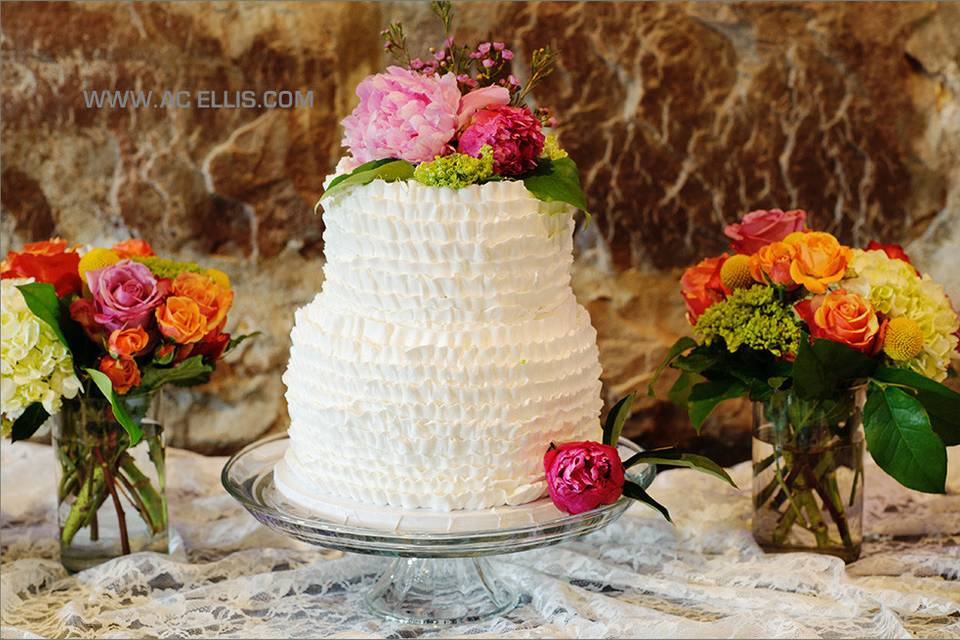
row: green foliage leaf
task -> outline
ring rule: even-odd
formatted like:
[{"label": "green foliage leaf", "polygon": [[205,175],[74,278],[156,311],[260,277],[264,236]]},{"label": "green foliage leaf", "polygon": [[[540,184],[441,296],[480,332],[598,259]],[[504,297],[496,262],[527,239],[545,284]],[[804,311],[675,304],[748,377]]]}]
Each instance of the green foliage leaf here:
[{"label": "green foliage leaf", "polygon": [[628,480],[624,482],[623,493],[624,496],[641,502],[657,510],[666,520],[672,524],[672,520],[666,507],[661,504],[651,497],[640,485]]},{"label": "green foliage leaf", "polygon": [[538,199],[549,202],[556,201],[571,205],[589,214],[587,202],[580,183],[578,169],[574,161],[570,157],[553,160],[543,158],[539,159],[537,168],[523,177],[524,186]]},{"label": "green foliage leaf", "polygon": [[413,178],[414,168],[410,162],[403,160],[389,159],[369,162],[358,167],[348,174],[335,178],[327,188],[319,200],[322,201],[330,196],[344,191],[351,186],[359,186],[367,184],[377,179],[389,182]]},{"label": "green foliage leaf", "polygon": [[60,321],[60,304],[54,286],[48,283],[35,283],[16,286],[23,296],[27,306],[34,315],[49,326],[65,347],[71,348],[61,328]]},{"label": "green foliage leaf", "polygon": [[214,369],[213,365],[204,364],[202,355],[197,355],[186,359],[172,367],[160,367],[148,365],[143,368],[141,379],[141,390],[146,391],[156,389],[166,384],[171,383],[177,386],[190,386],[207,382],[210,374]]},{"label": "green foliage leaf", "polygon": [[865,435],[868,447],[874,459],[882,469],[906,487],[929,493],[944,493],[947,457],[944,444],[932,429],[926,412],[920,402],[898,387],[883,387],[871,384],[863,414]]},{"label": "green foliage leaf", "polygon": [[679,452],[674,448],[666,448],[647,451],[641,451],[628,458],[623,465],[625,469],[640,463],[654,464],[662,466],[685,467],[711,475],[720,479],[737,488],[732,479],[721,466],[708,458],[697,454]]},{"label": "green foliage leaf", "polygon": [[619,441],[623,426],[630,414],[631,407],[636,395],[635,392],[626,396],[617,402],[611,409],[604,424],[602,442],[607,445],[615,447]]},{"label": "green foliage leaf", "polygon": [[793,367],[794,387],[799,395],[809,398],[827,398],[835,395],[841,383],[871,376],[876,366],[876,362],[865,354],[840,343],[823,339],[816,339],[812,346],[804,335],[801,341]]},{"label": "green foliage leaf", "polygon": [[909,387],[927,412],[933,429],[948,447],[960,444],[960,394],[942,384],[915,372],[898,368],[887,367],[876,370],[871,378],[879,381]]},{"label": "green foliage leaf", "polygon": [[694,427],[698,433],[705,420],[721,401],[748,395],[749,389],[742,381],[733,378],[712,380],[696,384],[691,389],[688,400],[689,414]]},{"label": "green foliage leaf", "polygon": [[249,334],[243,334],[233,337],[229,340],[228,344],[223,353],[228,353],[238,346],[243,342],[248,339],[261,335],[262,332],[258,331],[255,331]]},{"label": "green foliage leaf", "polygon": [[692,338],[688,336],[683,336],[676,341],[669,349],[663,361],[658,365],[648,386],[648,396],[655,397],[654,386],[657,381],[666,367],[685,351],[692,349],[697,347],[697,342]]},{"label": "green foliage leaf", "polygon": [[35,402],[28,406],[24,411],[14,422],[12,426],[11,439],[14,442],[30,438],[43,424],[50,417],[41,403]]},{"label": "green foliage leaf", "polygon": [[110,402],[114,416],[118,423],[125,429],[129,436],[131,445],[132,446],[138,443],[142,437],[142,433],[140,425],[130,417],[113,388],[112,383],[108,376],[99,370],[91,368],[84,369],[90,376],[94,383],[106,399]]},{"label": "green foliage leaf", "polygon": [[667,396],[669,401],[678,406],[685,406],[688,402],[690,392],[693,386],[698,383],[704,381],[704,378],[698,374],[687,371],[682,371],[668,392]]}]

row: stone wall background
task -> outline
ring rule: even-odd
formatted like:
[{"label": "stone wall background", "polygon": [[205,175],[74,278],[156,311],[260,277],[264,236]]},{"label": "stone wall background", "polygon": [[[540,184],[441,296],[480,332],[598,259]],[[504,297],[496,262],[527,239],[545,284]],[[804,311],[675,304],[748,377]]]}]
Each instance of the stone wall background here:
[{"label": "stone wall background", "polygon": [[[682,266],[724,249],[720,228],[752,208],[803,208],[813,213],[815,223],[849,242],[902,241],[919,266],[947,284],[947,291],[960,300],[960,40],[960,5],[931,3],[823,4],[473,3],[456,3],[458,39],[472,42],[492,34],[512,44],[521,79],[532,48],[550,43],[564,54],[558,70],[534,95],[535,101],[558,109],[561,139],[582,169],[596,224],[579,231],[575,288],[598,328],[607,399],[644,385],[666,346],[687,329],[675,283]],[[231,326],[237,331],[262,330],[264,335],[242,347],[205,388],[176,393],[170,414],[176,444],[207,452],[227,451],[287,424],[280,377],[285,361],[293,309],[311,298],[322,282],[322,221],[310,212],[339,153],[339,120],[353,108],[355,84],[385,64],[378,33],[390,20],[403,19],[413,42],[432,45],[441,37],[425,3],[223,3],[61,4],[5,2],[0,6],[2,69],[2,252],[53,234],[88,243],[108,243],[132,236],[148,238],[161,253],[208,262],[232,274],[238,293]],[[113,89],[313,90],[313,109],[87,109],[81,91]],[[681,412],[665,403],[645,398],[627,429],[647,444],[679,441],[730,462],[750,455],[747,406],[729,406],[712,419],[698,440]]]}]

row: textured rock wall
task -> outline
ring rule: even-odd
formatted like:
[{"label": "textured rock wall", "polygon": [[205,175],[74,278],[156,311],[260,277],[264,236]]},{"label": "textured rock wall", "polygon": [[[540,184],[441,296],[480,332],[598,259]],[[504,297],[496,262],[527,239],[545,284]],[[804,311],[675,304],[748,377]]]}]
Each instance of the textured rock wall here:
[{"label": "textured rock wall", "polygon": [[[720,226],[753,208],[802,207],[814,213],[814,221],[849,242],[902,240],[920,265],[948,283],[948,291],[960,299],[960,50],[960,5],[929,3],[780,4],[458,3],[458,37],[467,42],[492,34],[513,44],[521,78],[531,49],[549,42],[564,54],[558,72],[535,92],[536,102],[558,108],[561,139],[583,170],[596,224],[580,232],[575,287],[597,326],[609,398],[645,383],[666,345],[686,330],[675,283],[680,268],[706,254],[723,251]],[[377,32],[392,19],[404,19],[413,40],[430,45],[439,35],[424,3],[349,4],[241,3],[60,4],[2,3],[2,250],[53,234],[95,244],[141,235],[163,252],[210,262],[232,274],[239,291],[231,323],[238,330],[262,329],[265,335],[241,349],[204,389],[178,393],[172,412],[176,443],[208,451],[229,449],[285,424],[281,378],[293,308],[309,300],[322,284],[322,224],[310,211],[338,154],[338,122],[353,106],[355,83],[384,64]],[[85,108],[81,91],[113,88],[155,90],[313,90],[313,109]],[[708,447],[729,461],[747,456],[746,407],[732,406],[714,419],[696,444],[683,415],[665,403],[645,399],[629,429],[651,442],[681,441]]]}]

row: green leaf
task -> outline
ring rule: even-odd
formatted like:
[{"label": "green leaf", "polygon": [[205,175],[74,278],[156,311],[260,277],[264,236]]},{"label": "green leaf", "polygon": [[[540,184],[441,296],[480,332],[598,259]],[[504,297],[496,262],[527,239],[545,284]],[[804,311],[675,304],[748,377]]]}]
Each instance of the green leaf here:
[{"label": "green leaf", "polygon": [[537,168],[523,177],[524,186],[538,199],[549,202],[556,201],[571,205],[589,214],[587,202],[580,183],[578,169],[574,161],[570,157],[553,160],[543,158],[539,159]]},{"label": "green leaf", "polygon": [[812,345],[803,337],[793,366],[794,386],[800,396],[811,398],[825,398],[835,395],[841,383],[870,376],[876,366],[874,359],[846,345],[829,340],[816,339]]},{"label": "green leaf", "polygon": [[391,159],[384,161],[376,161],[362,165],[346,176],[341,176],[333,181],[320,198],[321,202],[330,196],[345,191],[348,187],[364,185],[378,179],[389,182],[413,178],[414,166],[408,161]]},{"label": "green leaf", "polygon": [[43,424],[50,416],[44,408],[42,404],[38,402],[34,402],[26,408],[22,414],[15,420],[12,426],[11,439],[14,442],[30,438]]},{"label": "green leaf", "polygon": [[733,480],[721,466],[705,456],[689,453],[682,453],[673,448],[637,452],[622,464],[625,469],[629,468],[639,463],[643,463],[677,467],[685,467],[711,475],[720,479],[737,488]]},{"label": "green leaf", "polygon": [[186,359],[172,367],[159,367],[148,365],[143,368],[141,380],[141,388],[145,391],[156,389],[168,383],[174,384],[178,386],[190,386],[208,381],[209,375],[214,369],[213,365],[204,364],[202,355],[197,355]]},{"label": "green leaf", "polygon": [[687,405],[692,386],[705,380],[699,374],[686,371],[681,371],[677,379],[668,392],[667,397],[670,402],[678,406],[682,406]]},{"label": "green leaf", "polygon": [[663,361],[658,365],[648,386],[648,396],[655,397],[654,386],[664,370],[667,366],[685,351],[697,347],[697,342],[692,338],[688,336],[683,336],[676,341],[669,349]]},{"label": "green leaf", "polygon": [[692,387],[688,400],[689,414],[694,427],[698,433],[704,421],[720,402],[747,395],[749,391],[748,387],[740,381],[732,378],[708,381],[697,384]]},{"label": "green leaf", "polygon": [[141,426],[129,416],[112,386],[112,382],[107,375],[96,369],[88,368],[84,371],[86,371],[105,398],[110,402],[114,416],[117,421],[127,432],[130,438],[130,442],[131,446],[136,445],[140,440],[142,436]]},{"label": "green leaf", "polygon": [[881,387],[872,383],[863,414],[865,435],[868,447],[874,459],[882,469],[906,487],[929,493],[943,493],[945,489],[946,466],[947,462],[946,449],[942,441],[931,428],[929,419],[922,405],[917,400],[898,387]]},{"label": "green leaf", "polygon": [[672,520],[666,507],[662,505],[654,499],[639,485],[627,479],[624,484],[623,491],[624,496],[641,502],[657,510],[666,520],[672,524]]},{"label": "green leaf", "polygon": [[49,326],[68,351],[70,347],[60,325],[60,304],[54,286],[47,283],[31,283],[17,286],[22,294],[27,306],[34,315]]},{"label": "green leaf", "polygon": [[948,447],[960,444],[960,394],[942,384],[915,372],[898,368],[887,367],[879,369],[871,376],[875,380],[910,387],[927,412],[933,429]]},{"label": "green leaf", "polygon": [[631,407],[636,395],[635,392],[626,396],[620,400],[613,406],[608,414],[603,429],[602,443],[607,445],[616,447],[619,440],[623,425],[629,417]]},{"label": "green leaf", "polygon": [[351,171],[335,177],[330,183],[325,190],[327,191],[333,188],[355,174],[362,173],[372,170],[389,163],[398,160],[394,158],[382,159],[369,161],[358,166]]},{"label": "green leaf", "polygon": [[224,351],[226,353],[231,351],[238,346],[243,342],[248,339],[261,335],[262,332],[258,331],[255,331],[249,334],[243,334],[233,337],[229,340],[228,344]]}]

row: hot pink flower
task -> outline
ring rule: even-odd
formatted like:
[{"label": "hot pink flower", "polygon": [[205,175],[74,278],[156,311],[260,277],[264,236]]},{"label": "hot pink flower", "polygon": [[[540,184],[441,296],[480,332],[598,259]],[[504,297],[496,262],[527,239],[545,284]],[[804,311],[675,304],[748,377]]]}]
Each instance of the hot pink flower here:
[{"label": "hot pink flower", "polygon": [[160,304],[169,291],[170,285],[169,280],[157,280],[147,266],[128,260],[123,260],[115,264],[99,269],[88,271],[86,275],[89,288],[92,294],[95,311],[94,318],[97,323],[109,330],[146,326],[151,319],[153,309]]},{"label": "hot pink flower", "polygon": [[458,127],[462,127],[468,123],[475,112],[486,107],[493,105],[505,105],[509,103],[510,97],[509,91],[505,87],[491,86],[476,89],[463,96],[460,100],[458,118]]},{"label": "hot pink flower", "polygon": [[804,227],[807,212],[800,210],[783,211],[778,209],[753,211],[746,214],[740,222],[727,225],[724,230],[724,234],[731,239],[731,248],[738,253],[750,255],[757,252],[761,248],[773,242],[782,240],[792,232],[801,231]]},{"label": "hot pink flower", "polygon": [[536,167],[538,158],[542,152],[544,140],[540,122],[528,109],[503,105],[492,105],[476,112],[472,122],[462,133],[459,142],[459,151],[475,157],[479,157],[481,148],[487,144],[493,148],[494,166],[494,173],[502,175],[513,176],[522,174]]},{"label": "hot pink flower", "polygon": [[598,506],[616,502],[622,494],[624,483],[624,471],[617,450],[613,447],[594,442],[571,442],[557,446],[552,444],[543,458],[549,494],[557,508],[567,513],[576,514],[591,510]]},{"label": "hot pink flower", "polygon": [[442,153],[455,134],[457,127],[457,115],[461,97],[454,74],[427,76],[392,65],[386,73],[371,75],[358,84],[356,92],[361,102],[343,122],[344,129],[343,146],[349,147],[354,158],[361,163],[386,158],[396,158],[414,162],[430,161]]}]

